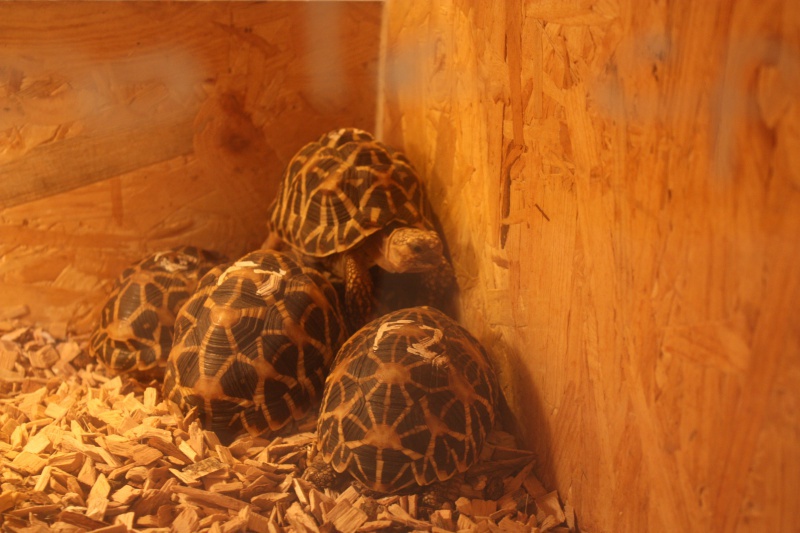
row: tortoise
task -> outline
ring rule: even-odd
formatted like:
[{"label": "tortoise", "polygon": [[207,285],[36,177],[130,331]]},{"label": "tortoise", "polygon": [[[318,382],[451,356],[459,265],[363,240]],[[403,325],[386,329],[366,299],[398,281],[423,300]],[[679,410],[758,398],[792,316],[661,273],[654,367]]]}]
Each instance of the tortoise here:
[{"label": "tortoise", "polygon": [[296,252],[317,261],[325,269],[334,273],[334,279],[344,283],[344,307],[352,332],[374,316],[374,286],[368,270],[376,265],[389,273],[420,273],[424,303],[433,304],[444,299],[455,284],[454,270],[445,256],[443,242],[432,221],[432,213],[415,170],[404,155],[378,141],[368,132],[353,128],[342,128],[323,135],[318,141],[307,144],[290,161],[283,175],[278,194],[269,209],[268,227],[270,234],[264,246],[275,250],[287,245]]},{"label": "tortoise", "polygon": [[259,250],[248,254],[231,264],[212,269],[200,282],[198,289],[181,310],[176,321],[174,343],[168,359],[163,392],[165,398],[175,402],[184,413],[195,408],[204,427],[224,436],[232,437],[245,431],[252,435],[275,432],[302,418],[311,406],[318,404],[330,364],[338,348],[347,339],[337,292],[318,270],[304,265],[289,254],[270,250]]},{"label": "tortoise", "polygon": [[167,355],[172,345],[173,325],[179,309],[196,287],[200,277],[223,258],[216,252],[191,246],[182,246],[154,253],[124,270],[116,281],[100,312],[99,324],[95,328],[89,340],[89,353],[112,371],[144,375],[157,375],[161,373],[166,362]]},{"label": "tortoise", "polygon": [[489,432],[494,425],[498,394],[498,384],[485,349],[470,333],[442,312],[432,307],[422,306],[395,311],[370,322],[348,339],[338,352],[324,390],[317,428],[317,447],[323,461],[339,473],[348,473],[367,488],[380,493],[402,493],[445,480],[467,469],[476,462]]}]

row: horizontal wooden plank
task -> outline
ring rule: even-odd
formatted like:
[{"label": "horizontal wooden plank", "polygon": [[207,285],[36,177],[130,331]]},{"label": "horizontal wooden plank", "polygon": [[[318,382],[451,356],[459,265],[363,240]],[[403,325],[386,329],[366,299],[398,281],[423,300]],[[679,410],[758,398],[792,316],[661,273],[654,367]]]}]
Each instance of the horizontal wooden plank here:
[{"label": "horizontal wooden plank", "polygon": [[0,166],[0,208],[5,208],[60,193],[126,173],[163,161],[193,152],[193,128],[191,119],[180,122],[146,123],[101,135],[91,136],[79,136],[57,142],[42,144],[21,157]]},{"label": "horizontal wooden plank", "polygon": [[[375,87],[375,68],[365,69],[364,53],[371,54],[373,66],[377,53],[378,3],[276,3],[269,6],[251,3],[171,4],[128,2],[104,4],[101,8],[86,2],[18,2],[0,4],[0,32],[5,43],[0,53],[0,209],[72,189],[192,152],[195,132],[200,135],[201,155],[214,165],[242,166],[229,158],[250,158],[249,165],[263,166],[263,157],[279,149],[292,140],[295,127],[308,128],[308,122],[285,123],[281,135],[270,135],[262,129],[271,120],[264,110],[332,115],[358,107],[364,91]],[[210,150],[204,137],[209,120],[214,121],[211,142],[223,150]],[[292,150],[309,139],[302,138],[290,145]],[[205,101],[212,106],[199,118]],[[251,153],[242,155],[244,143]]]},{"label": "horizontal wooden plank", "polygon": [[0,2],[0,257],[0,315],[30,309],[29,319],[86,332],[109,283],[127,265],[149,252],[185,243],[215,249],[234,257],[256,248],[266,235],[266,213],[286,161],[303,145],[328,130],[346,125],[374,129],[381,2],[67,2]]}]

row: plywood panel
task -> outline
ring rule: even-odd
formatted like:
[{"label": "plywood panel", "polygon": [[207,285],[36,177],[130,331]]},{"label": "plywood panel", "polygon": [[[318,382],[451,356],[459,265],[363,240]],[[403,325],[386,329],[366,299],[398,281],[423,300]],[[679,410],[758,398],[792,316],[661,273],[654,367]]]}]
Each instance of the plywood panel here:
[{"label": "plywood panel", "polygon": [[381,4],[377,2],[198,2],[176,3],[144,2],[5,2],[0,5],[0,295],[0,318],[28,305],[32,319],[85,330],[106,284],[127,264],[149,251],[184,243],[215,248],[235,256],[258,246],[265,236],[265,216],[283,166],[299,147],[330,129],[344,125],[374,128]]},{"label": "plywood panel", "polygon": [[800,306],[800,179],[797,83],[800,79],[800,10],[795,3],[781,0],[689,3],[615,1],[553,2],[544,0],[408,2],[389,0],[386,13],[385,63],[380,115],[383,139],[405,148],[426,179],[451,248],[461,288],[461,318],[467,327],[493,348],[519,433],[540,456],[538,474],[576,508],[580,526],[587,531],[744,531],[795,530],[800,516],[791,496],[800,488],[800,391]]}]

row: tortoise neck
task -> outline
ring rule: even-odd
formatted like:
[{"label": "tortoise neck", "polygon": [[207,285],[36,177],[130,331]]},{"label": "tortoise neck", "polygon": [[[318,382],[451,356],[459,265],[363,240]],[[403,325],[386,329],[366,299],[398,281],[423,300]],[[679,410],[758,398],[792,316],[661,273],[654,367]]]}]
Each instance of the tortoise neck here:
[{"label": "tortoise neck", "polygon": [[388,272],[393,273],[398,271],[397,266],[389,260],[387,251],[394,232],[384,230],[374,234],[365,240],[364,244],[360,249],[364,255],[371,259],[371,262]]}]

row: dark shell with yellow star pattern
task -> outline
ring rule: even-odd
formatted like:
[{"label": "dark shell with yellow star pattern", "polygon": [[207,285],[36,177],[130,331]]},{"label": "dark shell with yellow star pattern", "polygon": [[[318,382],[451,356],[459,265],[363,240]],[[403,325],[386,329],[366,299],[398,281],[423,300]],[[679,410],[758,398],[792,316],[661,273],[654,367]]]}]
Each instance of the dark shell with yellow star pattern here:
[{"label": "dark shell with yellow star pattern", "polygon": [[89,353],[114,372],[159,376],[162,372],[172,345],[173,327],[179,309],[189,298],[203,275],[224,259],[218,253],[191,246],[183,246],[151,254],[122,272],[101,309],[99,322],[91,335],[89,343]]},{"label": "dark shell with yellow star pattern", "polygon": [[184,413],[194,408],[205,428],[223,434],[233,435],[246,431],[253,435],[276,431],[305,415],[309,408],[319,402],[331,360],[347,336],[336,292],[323,275],[314,269],[303,265],[287,254],[273,251],[257,251],[246,255],[232,264],[215,268],[202,279],[196,292],[181,310],[176,323],[174,344],[168,359],[163,397],[176,403]]},{"label": "dark shell with yellow star pattern", "polygon": [[438,310],[428,307],[414,307],[393,312],[371,322],[353,335],[340,349],[327,382],[318,421],[318,447],[324,460],[340,473],[346,471],[369,488],[382,493],[397,493],[444,480],[466,470],[477,461],[488,433],[494,425],[498,390],[497,382],[485,349],[469,332]]}]

